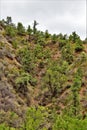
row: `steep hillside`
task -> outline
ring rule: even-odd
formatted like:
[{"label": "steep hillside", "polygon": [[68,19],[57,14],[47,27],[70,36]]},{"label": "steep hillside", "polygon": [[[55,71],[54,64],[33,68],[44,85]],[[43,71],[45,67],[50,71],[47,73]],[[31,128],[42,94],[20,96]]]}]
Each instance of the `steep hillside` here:
[{"label": "steep hillside", "polygon": [[[47,32],[38,31],[34,20],[34,26],[33,30],[29,25],[28,30],[23,27],[22,23],[18,23],[17,27],[12,23],[8,17],[7,21],[0,21],[0,124],[5,123],[9,126],[19,129],[21,125],[24,121],[27,110],[32,107],[35,108],[43,107],[48,110],[49,115],[54,109],[56,113],[60,115],[65,112],[69,114],[73,114],[75,116],[81,116],[82,118],[86,117],[87,109],[87,41],[82,41],[78,35],[74,32],[69,36],[60,34],[56,35],[56,34],[52,35]],[[43,130],[48,130],[52,129],[52,120],[49,116],[47,125],[46,122],[39,129]],[[53,130],[57,129],[53,127]],[[43,128],[44,125],[46,129]],[[28,129],[31,130],[31,128]]]}]

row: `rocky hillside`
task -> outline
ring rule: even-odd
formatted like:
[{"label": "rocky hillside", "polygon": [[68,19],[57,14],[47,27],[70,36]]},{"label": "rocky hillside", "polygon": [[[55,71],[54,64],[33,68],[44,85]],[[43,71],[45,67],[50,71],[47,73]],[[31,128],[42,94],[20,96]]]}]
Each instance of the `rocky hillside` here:
[{"label": "rocky hillside", "polygon": [[[36,27],[37,25],[36,21],[34,21],[34,25],[32,29],[29,25],[27,30],[22,24],[23,23],[18,23],[17,28],[8,17],[7,21],[4,20],[0,21],[0,123],[5,122],[13,127],[19,127],[24,120],[26,111],[30,107],[36,107],[43,106],[48,109],[51,110],[55,109],[56,113],[60,114],[65,111],[69,112],[74,107],[73,114],[76,115],[81,114],[82,118],[86,116],[87,108],[87,41],[82,41],[78,35],[74,32],[69,36],[61,34],[55,35],[57,34],[51,35],[46,29],[46,32],[39,31]],[[17,118],[16,117],[12,118],[12,112],[16,114]]]}]

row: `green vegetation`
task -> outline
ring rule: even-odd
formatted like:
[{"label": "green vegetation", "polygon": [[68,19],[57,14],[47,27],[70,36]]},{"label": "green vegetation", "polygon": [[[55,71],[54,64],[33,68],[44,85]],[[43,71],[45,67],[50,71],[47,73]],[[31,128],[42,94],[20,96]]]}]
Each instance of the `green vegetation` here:
[{"label": "green vegetation", "polygon": [[[26,117],[24,123],[18,128],[9,127],[8,125],[2,124],[0,126],[0,130],[38,130],[36,129],[41,130],[46,130],[50,129],[55,130],[86,130],[87,128],[87,118],[83,119],[85,120],[81,119],[80,119],[76,117],[71,117],[67,115],[57,115],[55,112],[54,114],[52,113],[51,112],[52,116],[49,115],[49,110],[47,110],[43,107],[37,107],[39,108],[32,107],[30,108],[29,108],[26,114]],[[49,123],[49,121],[48,117],[52,119],[49,119],[54,122],[52,124],[52,127]],[[47,127],[46,123],[48,123],[49,124]]]},{"label": "green vegetation", "polygon": [[65,115],[63,116],[57,116],[55,120],[55,122],[53,126],[53,130],[85,130],[87,127],[87,123],[86,125],[87,119],[84,120],[76,118],[77,117],[70,117]]},{"label": "green vegetation", "polygon": [[65,83],[66,83],[67,79],[67,78],[66,74],[68,70],[67,71],[68,65],[68,64],[65,60],[62,64],[62,62],[58,63],[59,62],[54,62],[50,61],[52,62],[49,66],[48,64],[48,68],[45,74],[43,81],[43,86],[47,88],[48,88],[48,90],[51,94],[52,98],[53,97],[59,94],[60,94],[63,88]]},{"label": "green vegetation", "polygon": [[10,36],[11,37],[15,37],[17,33],[16,28],[13,26],[8,25],[6,28],[6,35]]},{"label": "green vegetation", "polygon": [[22,24],[22,23],[19,22],[17,26],[18,33],[19,35],[23,35],[25,33],[25,29]]},{"label": "green vegetation", "polygon": [[37,20],[34,20],[33,29],[33,34],[36,34],[37,28],[35,27],[39,24],[35,21]]},{"label": "green vegetation", "polygon": [[72,104],[73,108],[72,106],[73,112],[73,113],[76,117],[77,116],[81,113],[78,112],[80,112],[79,108],[80,110],[80,105],[79,92],[81,88],[82,82],[82,72],[80,68],[79,67],[76,73],[74,78],[74,82],[72,86],[72,90],[73,104],[72,102],[73,106]]},{"label": "green vegetation", "polygon": [[70,65],[73,61],[73,47],[69,44],[71,43],[67,43],[66,46],[65,45],[62,49],[62,58],[68,62]]},{"label": "green vegetation", "polygon": [[87,53],[86,55],[87,49],[87,37],[83,42],[80,38],[76,32],[74,32],[68,36],[65,34],[50,34],[47,29],[45,32],[36,29],[38,24],[35,20],[32,28],[29,24],[27,29],[21,22],[18,22],[17,26],[13,23],[11,17],[7,17],[6,20],[1,20],[0,23],[0,130],[87,130]]}]

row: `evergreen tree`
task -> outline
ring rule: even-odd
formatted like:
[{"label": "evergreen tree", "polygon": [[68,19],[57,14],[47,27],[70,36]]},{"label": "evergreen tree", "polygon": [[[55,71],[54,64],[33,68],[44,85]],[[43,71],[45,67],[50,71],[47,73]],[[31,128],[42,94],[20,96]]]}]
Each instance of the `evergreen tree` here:
[{"label": "evergreen tree", "polygon": [[27,31],[29,36],[29,41],[30,39],[30,35],[32,34],[32,30],[29,24]]},{"label": "evergreen tree", "polygon": [[75,51],[78,52],[82,51],[84,47],[83,46],[82,41],[79,39],[78,38],[75,44]]},{"label": "evergreen tree", "polygon": [[[61,53],[62,51],[62,58],[68,62],[70,65],[73,61],[73,50],[70,44],[71,43],[67,43],[65,47],[63,44],[64,48],[63,46]],[[62,43],[65,44],[65,43],[66,42]],[[62,45],[61,44],[61,46],[62,46]]]},{"label": "evergreen tree", "polygon": [[37,28],[35,27],[39,24],[35,21],[37,20],[34,20],[33,29],[33,34],[36,34]]},{"label": "evergreen tree", "polygon": [[9,26],[12,22],[12,18],[8,16],[7,15],[6,22]]},{"label": "evergreen tree", "polygon": [[52,38],[52,42],[55,44],[57,42],[57,38],[56,34],[53,34]]},{"label": "evergreen tree", "polygon": [[73,104],[73,114],[76,116],[81,113],[79,113],[80,111],[80,104],[79,95],[79,91],[81,87],[82,83],[82,72],[80,68],[79,67],[76,73],[75,72],[74,82],[72,88]]},{"label": "evergreen tree", "polygon": [[79,39],[81,38],[75,33],[77,32],[72,32],[72,35],[69,36],[69,40],[73,42],[74,43]]},{"label": "evergreen tree", "polygon": [[32,30],[29,24],[27,31],[30,36],[32,34]]},{"label": "evergreen tree", "polygon": [[49,38],[50,35],[47,29],[45,32],[45,39]]},{"label": "evergreen tree", "polygon": [[25,33],[25,29],[23,25],[21,25],[23,24],[19,22],[17,26],[18,33],[19,35],[23,35]]},{"label": "evergreen tree", "polygon": [[16,36],[17,32],[16,28],[13,26],[8,26],[10,25],[6,26],[6,35],[10,36],[12,38]]}]

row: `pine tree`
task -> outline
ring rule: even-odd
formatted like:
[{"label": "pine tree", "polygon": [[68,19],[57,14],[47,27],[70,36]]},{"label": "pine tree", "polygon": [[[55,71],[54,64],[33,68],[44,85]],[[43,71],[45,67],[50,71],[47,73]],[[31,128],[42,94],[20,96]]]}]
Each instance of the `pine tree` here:
[{"label": "pine tree", "polygon": [[23,35],[25,33],[25,29],[23,25],[21,25],[23,24],[19,22],[17,26],[18,33],[19,35]]},{"label": "pine tree", "polygon": [[29,24],[27,31],[29,36],[29,41],[30,39],[30,35],[32,34],[32,30]]},{"label": "pine tree", "polygon": [[79,91],[81,87],[82,83],[82,72],[80,68],[79,67],[76,73],[75,72],[74,82],[72,86],[72,90],[73,104],[73,112],[74,116],[78,116],[76,115],[80,114],[80,104],[79,95]]},{"label": "pine tree", "polygon": [[12,18],[8,16],[7,15],[6,22],[9,26],[12,22]]},{"label": "pine tree", "polygon": [[38,24],[36,20],[34,20],[33,29],[33,34],[36,34],[37,28],[36,27]]}]

